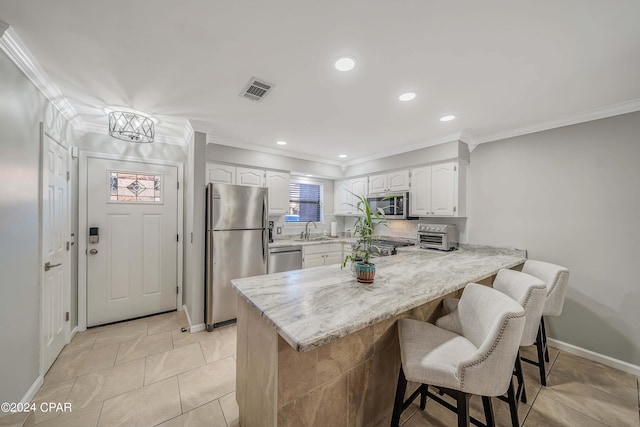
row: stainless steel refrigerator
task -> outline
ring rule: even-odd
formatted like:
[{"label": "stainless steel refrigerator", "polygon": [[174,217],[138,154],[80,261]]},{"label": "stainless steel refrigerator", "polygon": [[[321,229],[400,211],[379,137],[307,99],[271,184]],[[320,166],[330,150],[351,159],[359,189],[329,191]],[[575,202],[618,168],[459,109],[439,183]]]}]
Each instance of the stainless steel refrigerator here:
[{"label": "stainless steel refrigerator", "polygon": [[216,327],[234,322],[236,318],[236,302],[237,294],[230,282],[233,279],[267,274],[268,247],[267,188],[209,183],[207,187],[207,218],[205,306],[205,318],[207,330],[211,331]]}]

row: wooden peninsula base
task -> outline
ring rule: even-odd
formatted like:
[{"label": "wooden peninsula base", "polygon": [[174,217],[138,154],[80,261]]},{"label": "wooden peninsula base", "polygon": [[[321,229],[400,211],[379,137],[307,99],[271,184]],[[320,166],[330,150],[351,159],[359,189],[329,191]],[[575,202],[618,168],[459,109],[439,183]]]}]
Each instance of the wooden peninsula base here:
[{"label": "wooden peninsula base", "polygon": [[[433,322],[441,315],[441,297],[418,307],[306,352],[297,352],[278,334],[275,328],[251,305],[243,298],[238,299],[237,398],[241,427],[277,426],[286,427],[317,426],[348,427],[372,426],[385,420],[390,421],[400,361],[400,354],[396,323],[399,318],[407,317]],[[461,290],[446,296],[460,298]],[[492,283],[492,277],[481,281],[488,285]],[[416,388],[408,387],[409,392]]]}]

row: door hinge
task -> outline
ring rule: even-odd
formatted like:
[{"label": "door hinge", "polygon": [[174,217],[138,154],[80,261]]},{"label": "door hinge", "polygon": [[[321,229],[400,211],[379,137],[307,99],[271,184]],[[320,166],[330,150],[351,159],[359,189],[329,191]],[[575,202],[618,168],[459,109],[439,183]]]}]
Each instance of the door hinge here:
[{"label": "door hinge", "polygon": [[179,182],[177,182],[177,188],[179,191],[180,186]]},{"label": "door hinge", "polygon": [[70,243],[68,240],[66,243],[66,251],[69,251],[70,249]]},{"label": "door hinge", "polygon": [[179,234],[177,234],[177,240],[175,241],[179,242]]},{"label": "door hinge", "polygon": [[66,174],[66,180],[69,181],[70,179],[70,171],[67,171]]},{"label": "door hinge", "polygon": [[453,208],[453,212],[456,212],[456,208],[455,205]]},{"label": "door hinge", "polygon": [[179,294],[179,288],[180,287],[176,286],[176,294]]},{"label": "door hinge", "polygon": [[457,171],[457,166],[454,165],[454,171]]},{"label": "door hinge", "polygon": [[67,323],[70,319],[70,314],[71,313],[67,312],[65,314],[65,321],[67,321]]}]

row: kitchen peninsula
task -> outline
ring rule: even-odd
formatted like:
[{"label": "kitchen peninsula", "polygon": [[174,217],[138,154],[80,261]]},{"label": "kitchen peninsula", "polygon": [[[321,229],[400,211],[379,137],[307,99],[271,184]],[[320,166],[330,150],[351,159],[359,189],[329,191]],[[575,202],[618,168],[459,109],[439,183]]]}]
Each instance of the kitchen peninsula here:
[{"label": "kitchen peninsula", "polygon": [[376,259],[377,272],[374,284],[359,284],[348,270],[336,265],[233,280],[232,284],[240,294],[238,302],[237,399],[240,410],[240,423],[244,426],[370,426],[389,416],[391,412],[400,361],[399,346],[395,324],[398,318],[409,317],[432,322],[439,315],[442,297],[459,296],[466,283],[475,282],[490,284],[499,269],[519,267],[526,259],[524,251],[484,246],[463,245],[459,250],[449,253],[423,250],[418,248],[403,249],[395,256]]}]

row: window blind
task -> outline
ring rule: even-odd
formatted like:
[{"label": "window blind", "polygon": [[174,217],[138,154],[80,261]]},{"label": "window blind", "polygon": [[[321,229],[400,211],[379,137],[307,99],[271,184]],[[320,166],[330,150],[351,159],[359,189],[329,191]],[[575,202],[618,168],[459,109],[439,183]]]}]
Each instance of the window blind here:
[{"label": "window blind", "polygon": [[290,182],[289,189],[289,211],[285,218],[286,222],[305,222],[310,221],[319,222],[322,218],[322,209],[323,189],[321,184],[310,184],[306,183]]}]

